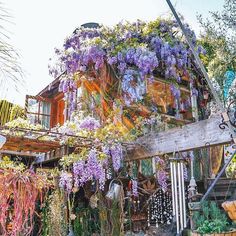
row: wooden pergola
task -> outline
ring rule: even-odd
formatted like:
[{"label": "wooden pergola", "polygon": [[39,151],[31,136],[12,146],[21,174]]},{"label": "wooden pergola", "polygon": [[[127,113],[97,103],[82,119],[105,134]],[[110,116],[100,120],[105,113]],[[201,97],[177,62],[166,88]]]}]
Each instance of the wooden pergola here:
[{"label": "wooden pergola", "polygon": [[7,135],[7,140],[3,147],[2,148],[3,151],[8,151],[23,152],[21,151],[32,153],[30,152],[39,153],[45,153],[58,148],[61,146],[59,142],[57,141],[47,141],[22,137],[13,136],[9,135],[8,137]]},{"label": "wooden pergola", "polygon": [[61,133],[55,131],[47,130],[36,130],[18,127],[11,128],[6,126],[0,126],[0,135],[6,136],[6,142],[0,150],[0,154],[6,154],[20,156],[31,157],[35,158],[41,154],[45,154],[45,158],[41,160],[34,160],[38,163],[46,162],[51,161],[57,161],[64,155],[68,154],[68,147],[60,142],[62,139],[62,137],[71,137],[75,139],[75,148],[86,146],[92,146],[94,142],[94,139],[89,138],[71,134]]}]

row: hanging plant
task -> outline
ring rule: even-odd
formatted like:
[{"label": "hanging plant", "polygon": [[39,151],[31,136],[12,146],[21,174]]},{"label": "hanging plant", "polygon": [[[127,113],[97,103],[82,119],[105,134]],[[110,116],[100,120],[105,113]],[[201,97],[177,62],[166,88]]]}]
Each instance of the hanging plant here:
[{"label": "hanging plant", "polygon": [[[43,193],[48,188],[46,179],[42,176],[38,175],[30,170],[20,171],[13,169],[0,169],[0,210],[1,208],[0,217],[0,224],[4,235],[8,235],[15,236],[19,233],[24,233],[24,235],[30,235],[33,229],[33,218],[35,211],[36,200],[40,200],[42,202]],[[10,231],[7,230],[7,221],[12,227]]]},{"label": "hanging plant", "polygon": [[67,234],[67,209],[65,203],[64,196],[60,191],[59,189],[56,189],[48,196],[45,208],[46,208],[46,210],[44,218],[43,218],[45,222],[44,223],[43,228],[45,232],[45,236],[50,235],[66,236]]}]

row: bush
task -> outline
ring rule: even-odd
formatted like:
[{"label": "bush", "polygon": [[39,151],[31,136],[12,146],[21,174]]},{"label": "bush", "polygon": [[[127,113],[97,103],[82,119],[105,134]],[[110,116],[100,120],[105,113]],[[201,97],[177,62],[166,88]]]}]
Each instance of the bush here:
[{"label": "bush", "polygon": [[202,205],[202,209],[200,212],[196,212],[193,216],[193,219],[195,226],[197,232],[202,234],[221,233],[229,230],[229,223],[228,221],[225,213],[219,209],[215,202],[204,202]]}]

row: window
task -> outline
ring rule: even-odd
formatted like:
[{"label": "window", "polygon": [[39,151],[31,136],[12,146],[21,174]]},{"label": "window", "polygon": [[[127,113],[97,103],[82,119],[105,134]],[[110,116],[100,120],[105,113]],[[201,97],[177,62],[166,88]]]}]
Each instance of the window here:
[{"label": "window", "polygon": [[27,95],[26,98],[26,110],[27,116],[31,123],[34,124],[41,124],[45,129],[49,129],[50,128],[51,104],[50,100],[40,97],[31,96]]},{"label": "window", "polygon": [[169,115],[174,116],[176,116],[176,106],[180,114],[178,114],[178,118],[184,119],[188,119],[187,120],[192,118],[192,111],[191,106],[190,91],[186,86],[180,85],[180,90],[181,92],[180,99],[177,101],[172,94],[170,90],[170,84],[169,84],[164,81],[160,79],[157,79],[157,80],[147,85],[148,94],[147,94],[149,109],[155,111]]}]

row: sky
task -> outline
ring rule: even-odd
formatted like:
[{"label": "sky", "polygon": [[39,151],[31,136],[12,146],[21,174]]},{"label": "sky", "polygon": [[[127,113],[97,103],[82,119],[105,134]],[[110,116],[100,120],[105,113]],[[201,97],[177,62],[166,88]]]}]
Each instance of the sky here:
[{"label": "sky", "polygon": [[[11,14],[13,23],[5,26],[10,32],[10,41],[19,53],[20,56],[19,61],[23,71],[24,71],[22,83],[17,84],[17,92],[12,82],[6,80],[5,84],[0,87],[0,98],[22,105],[24,104],[26,94],[35,95],[50,83],[54,79],[48,75],[48,66],[49,58],[54,56],[54,47],[60,48],[63,45],[64,39],[72,33],[76,27],[88,22],[95,22],[107,25],[113,25],[123,20],[135,21],[137,19],[148,21],[153,20],[160,16],[168,16],[170,11],[165,0],[76,0],[1,0]],[[196,15],[201,14],[205,17],[209,16],[209,11],[221,10],[223,5],[224,0],[172,0],[172,4],[176,7],[176,10],[184,16],[187,23],[199,34],[200,30]]]}]

